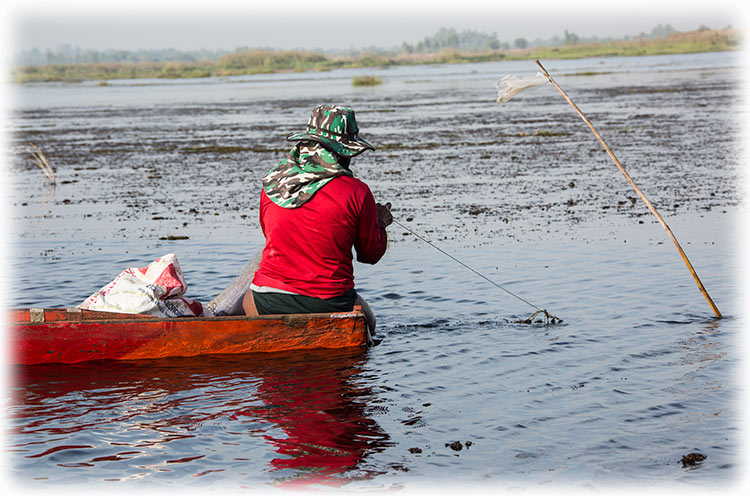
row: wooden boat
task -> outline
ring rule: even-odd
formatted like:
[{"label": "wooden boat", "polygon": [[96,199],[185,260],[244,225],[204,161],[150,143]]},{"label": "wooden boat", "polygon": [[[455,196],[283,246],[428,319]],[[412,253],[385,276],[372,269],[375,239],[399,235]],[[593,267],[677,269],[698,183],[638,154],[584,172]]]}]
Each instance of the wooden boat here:
[{"label": "wooden boat", "polygon": [[253,317],[243,316],[164,318],[150,316],[83,310],[78,308],[58,309],[13,309],[8,312],[8,341],[12,362],[16,364],[73,363],[90,360],[109,359],[125,360],[213,354],[284,351],[320,348],[340,348],[366,345],[365,317],[358,305],[351,312],[315,314],[270,315]]}]

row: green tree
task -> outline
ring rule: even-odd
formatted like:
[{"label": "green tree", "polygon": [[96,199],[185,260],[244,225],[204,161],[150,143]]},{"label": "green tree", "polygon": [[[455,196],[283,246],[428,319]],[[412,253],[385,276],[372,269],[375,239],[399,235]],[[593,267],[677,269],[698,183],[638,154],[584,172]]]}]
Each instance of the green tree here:
[{"label": "green tree", "polygon": [[568,32],[566,29],[564,32],[564,45],[573,45],[578,44],[579,40],[579,37],[573,33]]},{"label": "green tree", "polygon": [[659,24],[652,30],[651,35],[652,38],[663,38],[671,34],[677,32],[672,26],[668,24],[665,26]]}]

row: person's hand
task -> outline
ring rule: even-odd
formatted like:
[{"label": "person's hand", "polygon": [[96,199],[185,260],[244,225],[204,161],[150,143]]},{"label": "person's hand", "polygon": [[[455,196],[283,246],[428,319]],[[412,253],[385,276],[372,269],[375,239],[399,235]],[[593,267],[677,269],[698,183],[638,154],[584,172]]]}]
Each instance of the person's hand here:
[{"label": "person's hand", "polygon": [[385,227],[389,226],[393,221],[393,217],[390,211],[391,205],[390,201],[384,205],[378,203],[376,204],[377,208],[378,219],[379,223]]}]

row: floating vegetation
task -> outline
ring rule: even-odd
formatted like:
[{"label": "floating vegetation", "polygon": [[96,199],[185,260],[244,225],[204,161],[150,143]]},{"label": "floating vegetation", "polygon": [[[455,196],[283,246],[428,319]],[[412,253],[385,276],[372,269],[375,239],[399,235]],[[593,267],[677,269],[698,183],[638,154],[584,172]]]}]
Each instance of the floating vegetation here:
[{"label": "floating vegetation", "polygon": [[571,134],[567,132],[557,131],[552,131],[541,129],[540,131],[539,129],[535,131],[534,136],[552,137],[563,136],[567,136]]},{"label": "floating vegetation", "polygon": [[352,79],[352,85],[356,87],[359,86],[375,86],[380,85],[383,83],[382,79],[376,76],[370,75],[366,75],[362,76],[354,76]]},{"label": "floating vegetation", "polygon": [[[520,131],[517,136],[524,137],[530,136],[553,137],[568,136],[572,133],[561,131],[553,131],[541,129],[536,129],[533,134],[529,134],[528,132],[524,131]],[[509,135],[502,135],[505,136],[511,136]]]},{"label": "floating vegetation", "polygon": [[190,238],[188,236],[180,235],[169,235],[167,236],[163,236],[158,239],[161,240],[172,241],[181,240],[186,240]]},{"label": "floating vegetation", "polygon": [[[187,154],[198,154],[202,153],[223,154],[230,154],[243,152],[266,153],[281,153],[287,151],[280,148],[273,148],[258,146],[245,146],[209,144],[211,145],[200,145],[185,147],[180,150],[180,153]],[[162,151],[172,151],[166,149]]]},{"label": "floating vegetation", "polygon": [[[400,142],[396,142],[392,143],[388,143],[378,144],[378,150],[403,150],[420,149],[422,150],[439,148],[445,145],[438,142],[409,143]],[[472,143],[460,142],[462,143],[455,143],[454,147],[463,146],[476,146]]]},{"label": "floating vegetation", "polygon": [[700,453],[695,452],[682,456],[681,461],[683,468],[694,467],[700,465],[702,461],[708,457]]},{"label": "floating vegetation", "polygon": [[462,208],[460,211],[469,215],[473,216],[477,216],[483,214],[494,214],[494,209],[477,205],[472,205],[467,209]]},{"label": "floating vegetation", "polygon": [[408,144],[397,142],[392,143],[382,143],[378,144],[378,150],[399,150],[408,149],[412,147]]},{"label": "floating vegetation", "polygon": [[463,444],[459,441],[449,443],[445,443],[445,447],[448,447],[455,451],[460,451],[465,448],[468,449],[473,445],[473,441],[467,441]]},{"label": "floating vegetation", "polygon": [[194,146],[183,148],[180,153],[192,154],[203,153],[211,153],[228,154],[241,152],[250,150],[249,148],[240,146],[228,145],[205,145],[203,146]]},{"label": "floating vegetation", "polygon": [[608,75],[613,73],[609,71],[605,72],[589,71],[581,71],[583,72],[569,73],[565,74],[565,76],[589,76],[604,75]]},{"label": "floating vegetation", "polygon": [[91,149],[89,153],[94,154],[112,154],[129,153],[133,151],[125,148],[104,148],[99,147]]}]

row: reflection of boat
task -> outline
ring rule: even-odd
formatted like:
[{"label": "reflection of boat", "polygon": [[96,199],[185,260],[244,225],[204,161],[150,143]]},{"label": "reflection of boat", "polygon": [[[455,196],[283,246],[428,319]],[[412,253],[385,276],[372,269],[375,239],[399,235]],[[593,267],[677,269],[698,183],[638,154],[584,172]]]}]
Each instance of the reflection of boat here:
[{"label": "reflection of boat", "polygon": [[92,311],[75,308],[65,309],[15,309],[8,311],[9,341],[13,364],[70,363],[101,359],[138,359],[215,354],[281,351],[323,348],[340,348],[366,345],[366,332],[364,316],[359,306],[351,312],[316,314],[271,315],[251,317],[244,316],[161,318],[151,316]]},{"label": "reflection of boat", "polygon": [[234,483],[265,488],[269,484],[292,489],[334,487],[371,479],[389,470],[373,456],[394,445],[376,420],[383,401],[377,379],[368,372],[366,348],[353,347],[342,349],[319,349],[290,352],[172,357],[150,360],[91,361],[74,364],[45,364],[15,367],[13,377],[14,394],[10,396],[8,441],[14,446],[8,457],[16,475],[25,479],[45,478],[50,488],[73,477],[82,484],[119,480],[130,483],[137,479],[154,487],[172,487],[176,484],[221,484]]},{"label": "reflection of boat", "polygon": [[366,458],[390,446],[389,437],[371,416],[370,407],[379,400],[369,387],[363,383],[364,354],[342,350],[320,350],[306,352],[304,361],[272,360],[263,370],[262,380],[255,391],[255,396],[264,404],[235,411],[231,418],[254,427],[258,418],[270,422],[277,428],[267,430],[263,435],[266,441],[278,454],[269,461],[269,470],[274,473],[275,485],[280,488],[298,490],[340,487],[354,481],[367,480],[384,473],[384,469],[366,465]]}]

